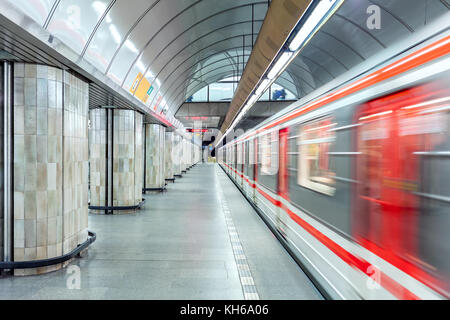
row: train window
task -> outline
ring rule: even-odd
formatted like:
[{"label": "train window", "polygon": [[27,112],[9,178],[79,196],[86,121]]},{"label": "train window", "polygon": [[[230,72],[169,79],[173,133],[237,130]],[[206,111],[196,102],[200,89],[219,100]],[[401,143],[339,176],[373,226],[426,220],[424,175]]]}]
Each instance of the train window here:
[{"label": "train window", "polygon": [[249,156],[249,164],[251,165],[255,164],[254,149],[254,140],[252,139],[250,139],[248,144],[249,148],[248,150]]},{"label": "train window", "polygon": [[277,174],[278,170],[278,131],[273,131],[273,132],[266,134],[261,137],[261,175],[273,175]]},{"label": "train window", "polygon": [[240,143],[238,144],[237,145],[237,164],[243,164],[242,153],[242,144]]},{"label": "train window", "polygon": [[302,186],[329,195],[333,195],[335,191],[335,182],[334,178],[335,174],[330,168],[330,157],[329,155],[330,149],[335,140],[335,131],[331,130],[336,124],[332,122],[331,116],[307,123],[300,127],[299,137],[297,141],[299,149],[297,183]]},{"label": "train window", "polygon": [[245,141],[243,142],[242,143],[242,155],[243,163],[244,165],[248,163],[248,161],[246,157],[246,146],[247,146]]}]

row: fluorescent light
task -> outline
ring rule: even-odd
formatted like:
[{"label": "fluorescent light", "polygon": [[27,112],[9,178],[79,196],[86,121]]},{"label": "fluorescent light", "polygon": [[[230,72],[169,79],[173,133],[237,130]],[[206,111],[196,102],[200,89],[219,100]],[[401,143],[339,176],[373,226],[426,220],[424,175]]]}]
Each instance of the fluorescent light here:
[{"label": "fluorescent light", "polygon": [[136,64],[136,65],[141,72],[143,72],[147,69],[146,68],[142,61],[140,60],[138,60]]},{"label": "fluorescent light", "polygon": [[125,42],[125,46],[131,51],[134,53],[138,53],[138,49],[135,47],[134,43],[127,39]]},{"label": "fluorescent light", "polygon": [[117,29],[116,28],[114,24],[110,24],[109,27],[109,29],[114,40],[117,44],[120,44],[121,40],[121,36]]},{"label": "fluorescent light", "polygon": [[92,6],[96,12],[99,18],[100,17],[101,17],[105,11],[106,9],[106,4],[100,1],[94,1],[92,4]]},{"label": "fluorescent light", "polygon": [[267,86],[270,82],[272,80],[268,79],[264,79],[260,84],[256,90],[256,95],[260,95],[261,94],[265,91]]},{"label": "fluorescent light", "polygon": [[257,95],[252,95],[248,101],[247,103],[249,106],[249,107],[253,105],[256,101],[258,97]]},{"label": "fluorescent light", "polygon": [[285,52],[280,56],[276,62],[272,67],[269,72],[267,76],[270,79],[274,79],[276,75],[280,72],[280,70],[284,68],[288,60],[292,57],[293,53],[288,51],[286,52]]},{"label": "fluorescent light", "polygon": [[304,42],[314,30],[316,27],[328,13],[336,1],[337,0],[321,0],[319,4],[314,8],[312,12],[309,16],[306,21],[301,27],[296,35],[289,45],[289,49],[292,51],[298,50]]}]

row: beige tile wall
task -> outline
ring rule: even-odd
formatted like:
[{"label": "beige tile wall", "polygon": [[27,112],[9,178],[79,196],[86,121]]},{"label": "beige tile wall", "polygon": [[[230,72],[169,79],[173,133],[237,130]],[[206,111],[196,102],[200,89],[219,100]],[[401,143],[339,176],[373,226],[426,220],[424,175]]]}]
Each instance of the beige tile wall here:
[{"label": "beige tile wall", "polygon": [[174,134],[173,141],[173,151],[172,149],[173,154],[172,159],[173,157],[173,161],[174,175],[179,175],[181,174],[182,148],[182,138],[178,134]]},{"label": "beige tile wall", "polygon": [[[130,110],[113,109],[113,116],[113,194],[112,205],[117,207],[124,206],[131,206],[139,204],[142,200],[142,186],[143,182],[142,175],[142,158],[143,138],[142,129],[143,117],[140,113]],[[91,126],[90,133],[90,191],[91,205],[98,206],[106,206],[111,204],[106,203],[106,193],[107,189],[106,180],[106,169],[107,163],[106,159],[107,133],[107,109],[94,109],[90,111]]]},{"label": "beige tile wall", "polygon": [[96,206],[106,206],[106,164],[107,166],[106,157],[107,135],[107,109],[93,109],[89,111],[90,119],[89,141],[90,181],[90,204]]},{"label": "beige tile wall", "polygon": [[165,135],[165,147],[164,149],[165,155],[164,159],[165,163],[165,179],[172,179],[174,176],[174,167],[172,158],[173,156],[173,140],[174,134],[171,132],[166,132]]},{"label": "beige tile wall", "polygon": [[[70,251],[87,238],[87,130],[88,84],[65,72],[64,97],[64,110],[63,106],[63,73],[60,69],[39,65],[15,63],[14,68],[14,261],[43,259],[59,256]],[[61,267],[57,265],[38,269],[15,270],[16,275],[43,273]]]},{"label": "beige tile wall", "polygon": [[64,165],[63,198],[64,215],[63,224],[63,232],[64,242],[63,253],[67,253],[78,245],[87,239],[88,215],[88,129],[87,125],[88,121],[89,101],[89,87],[87,83],[67,72],[64,72],[64,144],[63,167]]},{"label": "beige tile wall", "polygon": [[145,177],[146,181],[145,188],[161,188],[164,186],[165,182],[164,155],[164,149],[165,129],[163,126],[156,124],[146,124],[146,172]]},{"label": "beige tile wall", "polygon": [[134,177],[135,185],[134,195],[135,197],[135,204],[139,204],[142,200],[143,176],[143,166],[144,168],[143,157],[143,115],[139,113],[135,112],[135,166],[134,171],[135,179]]},{"label": "beige tile wall", "polygon": [[[137,205],[142,198],[141,192],[135,189],[135,167],[136,163],[135,150],[135,116],[137,113],[131,110],[124,110],[116,109],[114,113],[113,151],[113,206],[126,206]],[[140,198],[138,202],[136,202],[136,198]],[[140,184],[137,180],[136,184]],[[139,193],[136,195],[136,190]]]}]

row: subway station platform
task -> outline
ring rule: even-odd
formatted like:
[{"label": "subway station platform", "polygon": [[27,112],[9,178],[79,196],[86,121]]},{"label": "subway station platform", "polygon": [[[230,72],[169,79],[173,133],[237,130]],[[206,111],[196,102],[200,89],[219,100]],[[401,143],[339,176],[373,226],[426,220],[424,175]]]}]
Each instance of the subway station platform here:
[{"label": "subway station platform", "polygon": [[1,278],[0,300],[7,299],[302,299],[324,299],[313,284],[279,242],[232,182],[217,164],[199,164],[173,183],[169,182],[166,191],[146,194],[144,206],[133,214],[121,215],[99,215],[89,214],[89,226],[98,233],[97,241],[89,249],[88,258],[75,259],[69,264],[78,266],[81,281],[79,289],[70,289],[70,281],[74,268],[67,267],[44,275]]},{"label": "subway station platform", "polygon": [[[450,63],[450,0],[225,0],[98,0],[94,1],[56,0],[0,0],[0,300],[120,300],[143,300],[147,310],[151,299],[162,300],[214,300],[211,304],[230,299],[236,305],[266,304],[265,300],[448,300],[450,296]],[[304,310],[294,301],[295,312]]]}]

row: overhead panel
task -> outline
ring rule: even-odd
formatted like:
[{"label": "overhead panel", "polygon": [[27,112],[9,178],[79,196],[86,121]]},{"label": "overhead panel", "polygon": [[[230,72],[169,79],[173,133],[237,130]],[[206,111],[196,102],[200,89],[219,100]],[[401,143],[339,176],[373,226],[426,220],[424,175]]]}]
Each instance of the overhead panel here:
[{"label": "overhead panel", "polygon": [[234,118],[248,97],[255,88],[258,82],[273,60],[283,45],[300,18],[305,11],[312,0],[273,0],[271,3],[264,21],[255,43],[253,50],[245,68],[240,81],[230,105],[226,118],[221,128],[221,132],[225,132],[231,124]]}]

